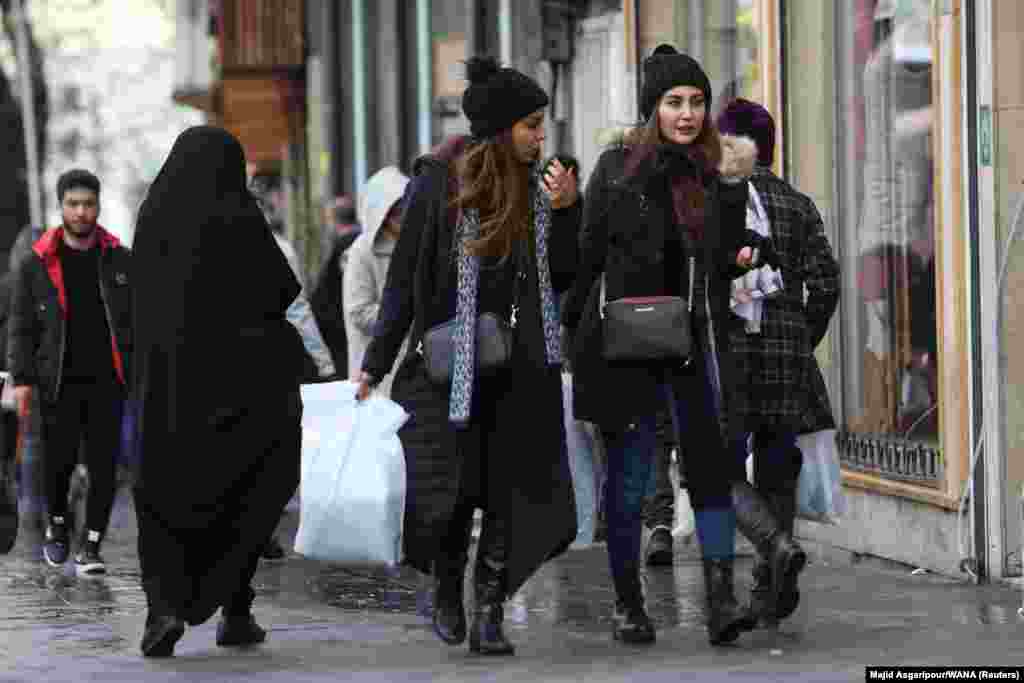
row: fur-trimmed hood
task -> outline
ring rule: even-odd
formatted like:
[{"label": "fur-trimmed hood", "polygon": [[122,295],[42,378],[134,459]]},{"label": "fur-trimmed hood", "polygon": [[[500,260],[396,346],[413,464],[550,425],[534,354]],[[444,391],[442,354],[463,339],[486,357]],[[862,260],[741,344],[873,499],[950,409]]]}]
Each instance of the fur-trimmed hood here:
[{"label": "fur-trimmed hood", "polygon": [[[724,181],[733,183],[749,179],[753,173],[757,160],[758,149],[755,141],[749,137],[724,134],[720,135],[722,158],[717,170]],[[598,137],[598,143],[603,147],[627,147],[626,135],[630,129],[626,127],[613,127],[603,131]]]}]

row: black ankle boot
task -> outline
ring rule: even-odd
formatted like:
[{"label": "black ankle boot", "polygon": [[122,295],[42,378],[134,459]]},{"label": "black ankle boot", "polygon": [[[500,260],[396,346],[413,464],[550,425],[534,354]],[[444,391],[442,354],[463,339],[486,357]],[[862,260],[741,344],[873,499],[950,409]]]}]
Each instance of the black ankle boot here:
[{"label": "black ankle boot", "polygon": [[637,602],[628,603],[617,599],[613,615],[613,639],[632,644],[650,644],[656,642],[656,633],[652,622],[647,614],[642,600]]},{"label": "black ankle boot", "polygon": [[470,633],[470,651],[487,655],[514,655],[514,646],[506,639],[503,629],[503,605],[506,597],[504,583],[504,565],[490,560],[478,560],[475,571],[475,586],[476,602],[473,621]]},{"label": "black ankle boot", "polygon": [[708,629],[710,644],[719,645],[730,643],[736,640],[741,632],[752,630],[757,622],[756,616],[752,615],[749,609],[740,606],[735,598],[733,583],[733,559],[705,559],[703,563],[707,606],[708,610]]},{"label": "black ankle boot", "polygon": [[141,651],[145,657],[162,658],[172,656],[176,642],[183,636],[185,629],[185,623],[181,618],[171,615],[155,613],[151,610],[147,615],[143,636],[140,645]]},{"label": "black ankle boot", "polygon": [[432,623],[435,632],[441,640],[450,645],[458,645],[465,641],[467,634],[467,623],[463,600],[463,585],[466,557],[453,559],[446,558],[435,561],[434,570],[434,599]]},{"label": "black ankle boot", "polygon": [[806,564],[806,555],[802,548],[794,541],[791,534],[792,516],[789,517],[789,530],[784,525],[773,509],[778,503],[773,497],[771,501],[767,500],[746,481],[736,481],[732,487],[732,497],[737,519],[737,527],[757,548],[767,565],[770,590],[766,596],[762,591],[758,596],[757,606],[752,599],[751,609],[762,623],[770,625],[783,618],[781,608],[783,601],[789,609],[785,616],[789,616],[796,607],[791,595],[796,591],[797,577]]},{"label": "black ankle boot", "polygon": [[617,576],[613,575],[616,594],[616,601],[613,616],[613,638],[626,643],[635,644],[647,644],[655,642],[656,638],[654,626],[645,610],[643,588],[640,575],[639,565],[630,564],[623,568],[623,573]]},{"label": "black ankle boot", "polygon": [[224,614],[218,624],[216,639],[216,644],[221,647],[241,647],[263,643],[266,639],[266,631],[258,625],[252,614],[242,615],[232,615]]},{"label": "black ankle boot", "polygon": [[169,599],[158,582],[151,579],[142,582],[148,609],[140,648],[144,657],[163,658],[172,656],[176,642],[182,637],[185,631],[185,621],[177,614],[172,606],[175,602]]},{"label": "black ankle boot", "polygon": [[217,627],[216,640],[217,645],[223,647],[240,647],[258,644],[266,641],[266,631],[258,625],[251,612],[251,608],[255,597],[255,593],[251,586],[247,585],[239,591],[222,608],[222,615]]}]

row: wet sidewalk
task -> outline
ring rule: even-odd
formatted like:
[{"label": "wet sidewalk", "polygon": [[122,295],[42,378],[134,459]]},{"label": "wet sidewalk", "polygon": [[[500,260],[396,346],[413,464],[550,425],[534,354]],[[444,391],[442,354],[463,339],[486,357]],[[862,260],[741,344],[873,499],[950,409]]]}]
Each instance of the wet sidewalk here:
[{"label": "wet sidewalk", "polygon": [[[865,665],[1024,665],[1024,621],[1017,616],[1021,593],[1004,585],[976,587],[946,578],[850,561],[812,546],[812,562],[802,577],[802,606],[780,631],[745,634],[733,648],[712,648],[707,642],[701,616],[702,578],[696,547],[678,545],[675,566],[646,572],[650,612],[658,627],[658,643],[645,649],[613,642],[609,632],[613,598],[603,544],[574,550],[544,567],[508,604],[505,624],[518,649],[516,657],[497,660],[471,656],[465,647],[444,647],[430,631],[421,580],[415,573],[354,571],[293,557],[260,567],[255,616],[269,631],[267,644],[244,651],[218,649],[214,643],[216,620],[187,631],[170,660],[144,660],[137,652],[145,611],[134,550],[135,530],[129,499],[121,492],[105,554],[112,572],[105,580],[83,580],[45,566],[39,558],[38,533],[24,532],[13,554],[0,558],[0,681],[506,681],[854,681],[864,680]],[[748,545],[737,566],[739,597],[747,597],[751,559]],[[290,511],[282,527],[286,541],[294,533],[298,511]]]}]

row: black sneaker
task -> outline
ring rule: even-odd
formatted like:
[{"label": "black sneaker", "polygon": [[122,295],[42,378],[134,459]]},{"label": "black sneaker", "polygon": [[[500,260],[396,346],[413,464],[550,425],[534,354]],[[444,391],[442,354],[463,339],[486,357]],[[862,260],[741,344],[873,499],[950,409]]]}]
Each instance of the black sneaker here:
[{"label": "black sneaker", "polygon": [[82,549],[76,554],[75,559],[76,573],[80,576],[97,576],[106,574],[106,568],[105,563],[99,553],[99,542],[95,541],[86,541]]},{"label": "black sneaker", "polygon": [[673,539],[670,529],[664,526],[658,526],[653,530],[646,547],[645,556],[645,561],[648,566],[673,566]]},{"label": "black sneaker", "polygon": [[46,537],[43,548],[43,555],[46,562],[53,567],[62,567],[67,560],[69,553],[69,541],[68,532],[66,524],[51,522],[46,531]]},{"label": "black sneaker", "polygon": [[616,601],[613,617],[613,639],[632,644],[650,644],[655,642],[656,636],[654,627],[642,604],[627,606],[620,601]]}]

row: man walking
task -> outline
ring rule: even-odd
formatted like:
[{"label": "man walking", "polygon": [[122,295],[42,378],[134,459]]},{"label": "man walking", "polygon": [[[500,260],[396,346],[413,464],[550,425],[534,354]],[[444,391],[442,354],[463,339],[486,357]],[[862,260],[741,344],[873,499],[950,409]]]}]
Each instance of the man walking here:
[{"label": "man walking", "polygon": [[19,263],[14,282],[8,346],[8,365],[13,379],[19,415],[26,416],[31,409],[33,388],[38,388],[46,457],[44,465],[45,487],[49,517],[43,552],[46,563],[58,568],[69,556],[68,490],[83,438],[90,484],[86,512],[86,539],[74,558],[78,575],[100,575],[107,572],[99,550],[110,518],[116,487],[116,467],[131,340],[131,301],[129,285],[129,251],[97,223],[100,210],[100,180],[90,172],[75,169],[58,178],[57,192],[62,214],[62,225],[46,231]]}]

